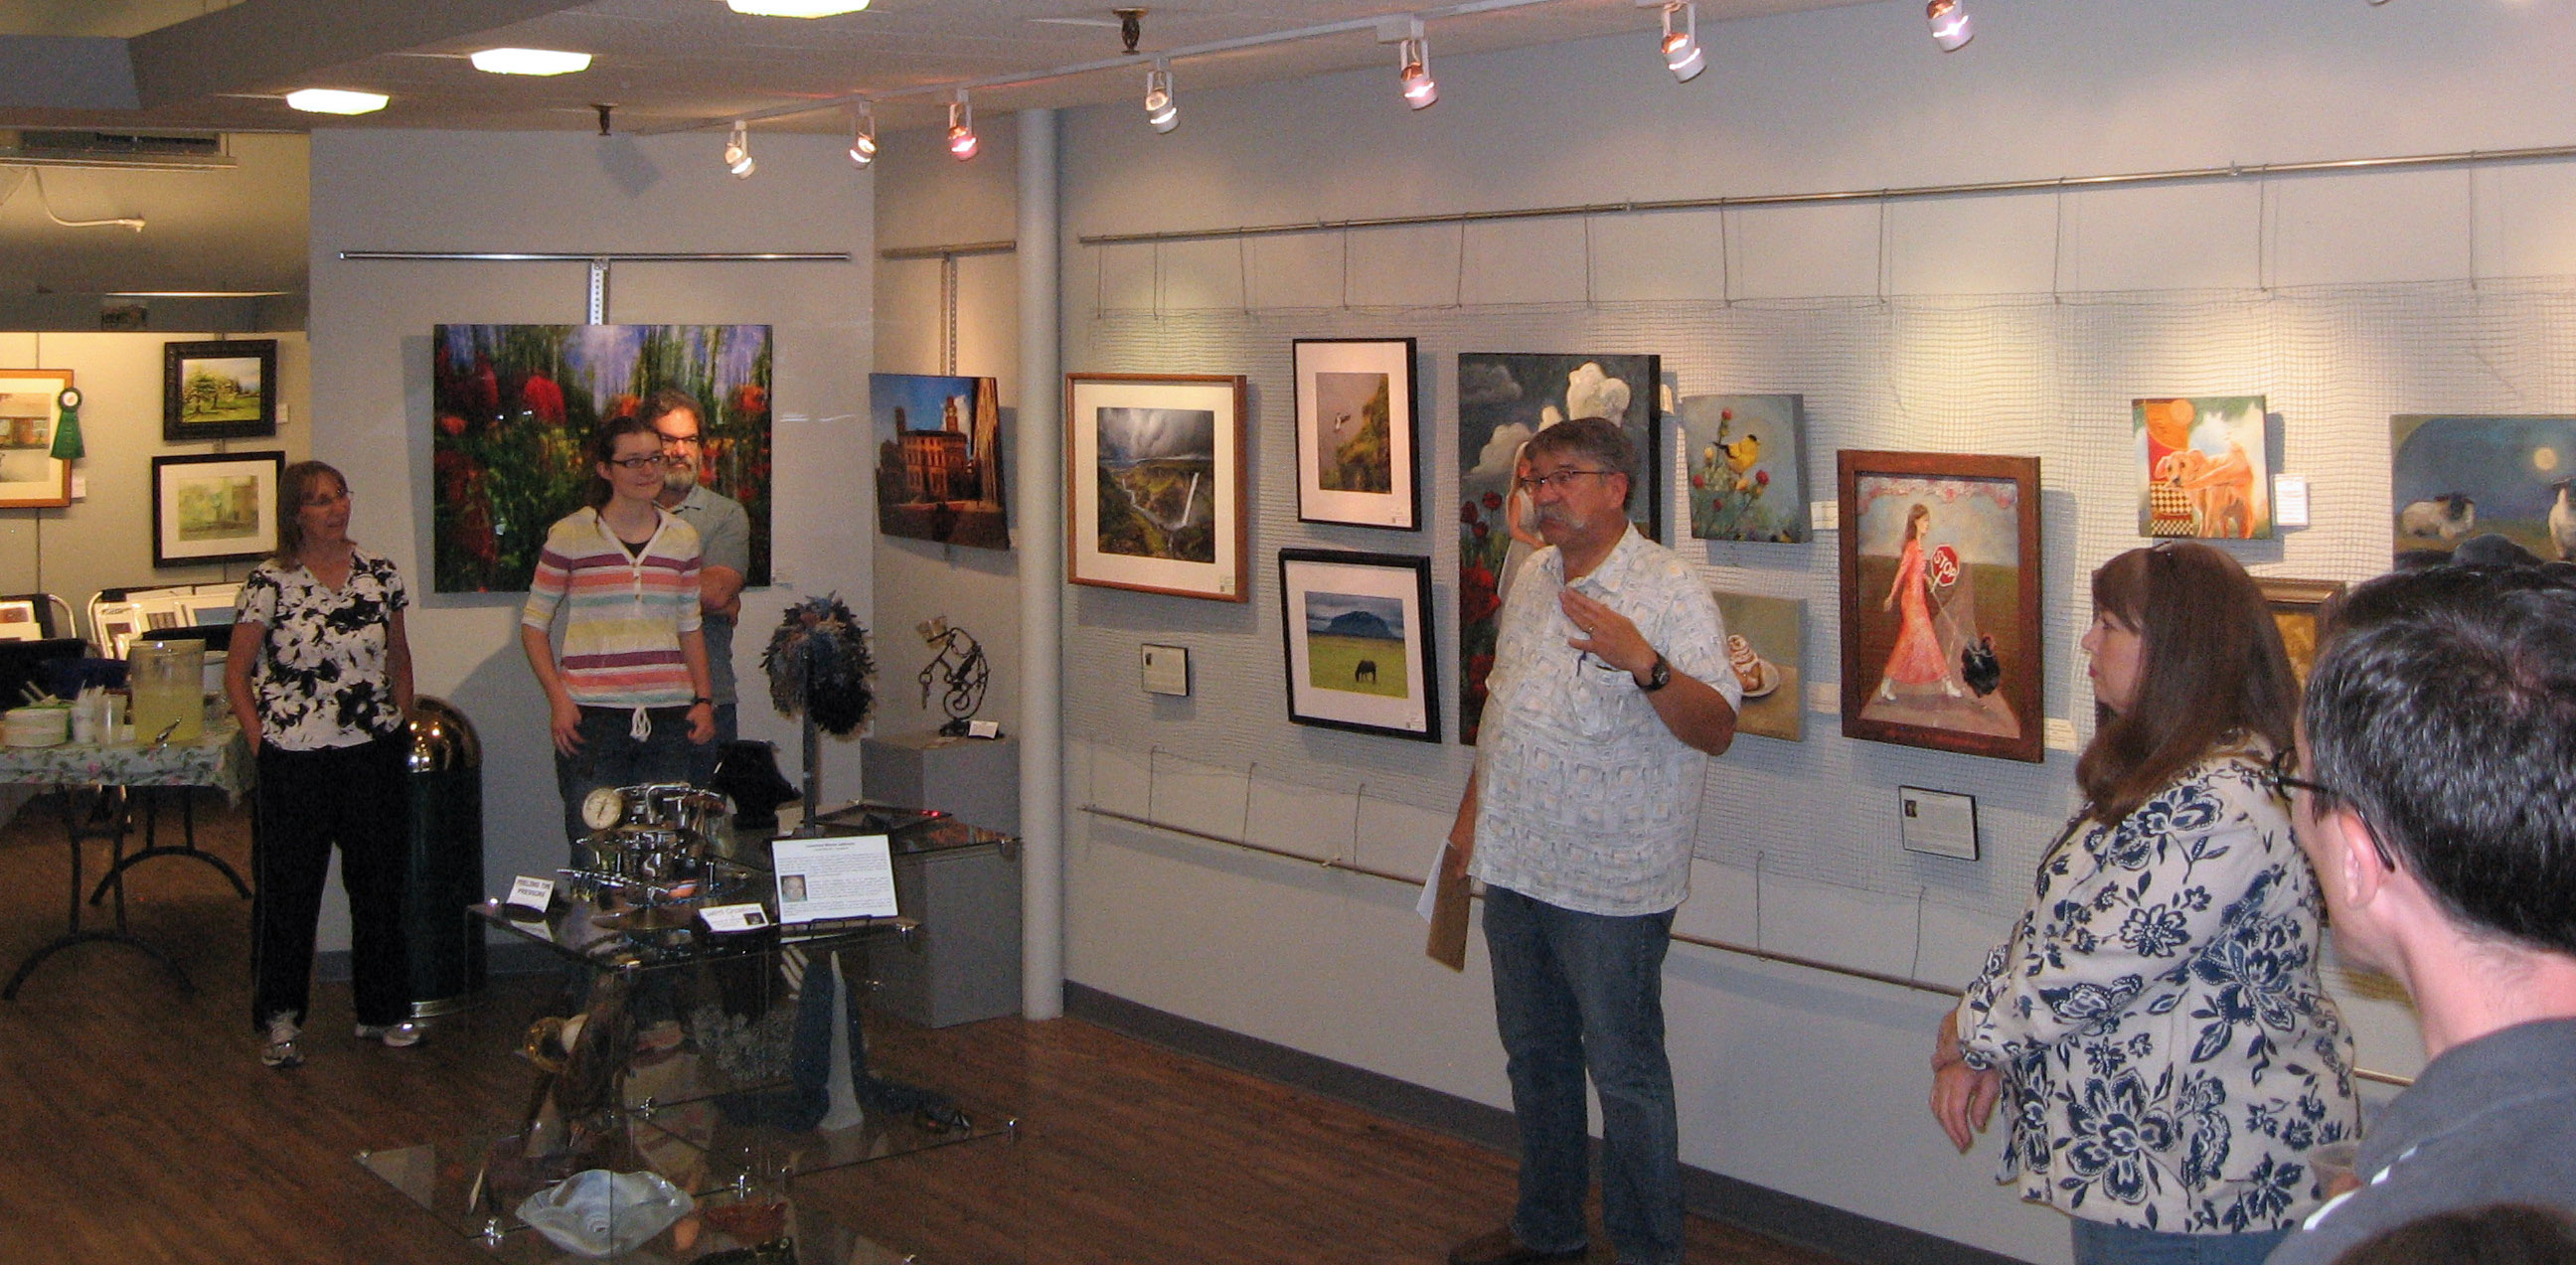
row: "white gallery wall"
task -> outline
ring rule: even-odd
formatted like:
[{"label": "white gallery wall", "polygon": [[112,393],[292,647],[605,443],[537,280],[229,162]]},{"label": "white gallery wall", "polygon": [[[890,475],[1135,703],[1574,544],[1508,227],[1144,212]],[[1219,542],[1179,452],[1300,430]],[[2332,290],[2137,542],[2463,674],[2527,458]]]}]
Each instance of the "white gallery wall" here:
[{"label": "white gallery wall", "polygon": [[[1836,446],[2044,454],[2049,715],[2091,732],[2079,654],[2083,573],[2138,538],[2122,482],[2132,394],[2270,392],[2285,421],[2286,468],[2316,479],[2317,527],[2235,549],[2257,572],[2358,580],[2386,560],[2385,416],[2396,411],[2576,412],[2560,298],[2576,261],[2576,166],[2548,163],[2074,192],[1084,247],[1082,235],[1673,198],[1857,189],[2565,144],[2576,28],[2565,3],[1976,3],[1977,43],[1943,57],[1910,2],[1703,25],[1710,69],[1688,86],[1664,73],[1648,35],[1462,59],[1434,56],[1442,102],[1412,114],[1380,71],[1223,92],[1182,91],[1180,130],[1155,136],[1130,103],[1066,113],[1063,122],[1064,367],[1252,375],[1252,602],[1240,606],[1079,588],[1067,600],[1068,976],[1117,996],[1487,1103],[1507,1102],[1478,943],[1463,978],[1427,964],[1404,886],[1083,813],[1087,805],[1403,875],[1428,865],[1472,752],[1294,727],[1282,708],[1275,551],[1291,544],[1420,553],[1433,558],[1446,706],[1453,721],[1457,351],[1660,352],[1692,391],[1810,389],[1834,402],[1813,436],[1808,478],[1828,498]],[[1901,975],[1957,981],[2005,928],[2036,851],[2073,803],[2069,752],[2034,767],[1843,741],[1833,716],[1810,712],[1805,744],[1746,739],[1713,772],[1689,930]],[[1953,1156],[1923,1110],[1934,995],[1677,945],[1666,993],[1689,1164],[2034,1262],[2066,1259],[2063,1220],[1993,1186],[1994,1143]],[[1321,335],[1420,337],[1426,529],[1416,536],[1297,524],[1290,484],[1288,341]],[[1810,679],[1835,677],[1832,535],[1789,556],[1692,545],[1714,581],[1807,597]],[[1966,791],[1989,803],[1982,862],[1929,862],[1896,852],[1891,800],[1899,783]],[[2405,1074],[2418,1062],[2402,1007],[2337,974],[2370,1067]],[[1195,696],[1151,699],[1135,682],[1136,645],[1149,639],[1192,648]],[[1798,344],[1800,330],[1871,361],[1844,365]],[[1957,335],[1979,360],[1953,366],[1933,335]]]},{"label": "white gallery wall", "polygon": [[[496,893],[517,873],[548,874],[565,859],[544,702],[518,647],[519,594],[430,594],[430,336],[437,323],[583,323],[589,273],[584,263],[357,262],[337,258],[342,251],[553,252],[848,252],[849,263],[623,263],[612,266],[606,319],[612,323],[770,324],[773,338],[775,587],[748,592],[734,647],[744,736],[781,742],[784,770],[799,775],[794,728],[769,707],[757,660],[786,603],[836,591],[865,619],[871,587],[870,447],[864,436],[872,283],[872,183],[828,136],[757,134],[758,177],[735,181],[716,160],[720,135],[601,138],[581,132],[518,134],[322,130],[312,143],[312,453],[347,472],[358,506],[351,534],[394,559],[413,588],[409,628],[421,693],[449,698],[469,715],[484,741],[485,874]],[[858,745],[825,740],[826,795],[858,790]],[[325,924],[324,947],[345,947],[345,922]]]}]

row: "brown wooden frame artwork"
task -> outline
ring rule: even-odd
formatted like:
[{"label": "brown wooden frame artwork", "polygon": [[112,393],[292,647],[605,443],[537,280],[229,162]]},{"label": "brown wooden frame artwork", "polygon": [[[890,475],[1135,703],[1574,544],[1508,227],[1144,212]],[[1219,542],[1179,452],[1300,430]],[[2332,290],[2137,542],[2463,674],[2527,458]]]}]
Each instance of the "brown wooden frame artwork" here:
[{"label": "brown wooden frame artwork", "polygon": [[71,504],[72,461],[52,458],[50,452],[61,414],[60,395],[74,384],[70,369],[0,369],[0,396],[10,397],[8,413],[0,413],[0,448],[14,454],[0,458],[0,480],[0,508],[36,508],[63,507]]},{"label": "brown wooden frame artwork", "polygon": [[2298,682],[2304,687],[2319,648],[2323,606],[2346,590],[2346,582],[2258,576],[2254,578],[2282,634]]},{"label": "brown wooden frame artwork", "polygon": [[[1242,375],[1101,373],[1065,374],[1065,447],[1068,580],[1077,583],[1228,602],[1248,602],[1247,379]],[[1200,501],[1197,485],[1179,483],[1184,473],[1209,479],[1206,518],[1195,521]],[[1178,517],[1169,523],[1153,509],[1178,510]],[[1116,510],[1105,520],[1102,511],[1105,496]],[[1206,414],[1204,441],[1197,430]],[[1103,421],[1115,423],[1104,438]]]},{"label": "brown wooden frame artwork", "polygon": [[[2040,466],[2036,457],[1842,450],[1838,455],[1841,668],[1843,732],[1847,737],[2036,763],[2044,760],[2044,657],[2041,636]],[[2007,507],[1995,490],[1966,493],[1965,500],[1991,503],[1986,529],[1963,536],[1941,521],[1957,514],[1933,509],[1927,517],[1931,555],[1918,555],[1929,597],[1921,603],[1922,620],[1940,657],[1938,673],[1894,696],[1895,651],[1908,645],[1906,622],[1913,617],[1896,609],[1902,562],[1871,554],[1872,576],[1863,581],[1862,531],[1868,511],[1861,497],[1864,480],[1888,480],[1917,487],[1872,495],[1892,505],[1871,523],[1882,537],[1893,514],[1895,538],[1901,546],[1914,505],[1956,505],[1962,496],[1939,483],[2010,483],[2013,495]],[[1979,607],[1972,599],[2000,563],[1961,562],[1956,545],[1979,537],[2012,557],[2012,593],[2005,608]],[[1963,582],[1971,599],[1963,623],[1954,604],[1937,595]],[[2011,541],[1993,542],[1997,514],[2010,524]],[[1944,713],[1957,715],[1960,724],[1940,723]]]}]

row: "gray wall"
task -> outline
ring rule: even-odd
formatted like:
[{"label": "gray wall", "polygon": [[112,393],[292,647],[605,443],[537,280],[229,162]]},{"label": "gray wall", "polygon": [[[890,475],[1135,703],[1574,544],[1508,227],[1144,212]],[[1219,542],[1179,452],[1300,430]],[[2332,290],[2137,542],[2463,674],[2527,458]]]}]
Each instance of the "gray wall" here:
[{"label": "gray wall", "polygon": [[[429,595],[429,333],[440,322],[581,323],[586,311],[584,264],[342,262],[337,251],[849,251],[851,263],[617,264],[607,319],[623,323],[770,323],[774,336],[776,588],[748,592],[735,648],[745,736],[781,741],[790,777],[798,765],[792,727],[768,708],[756,661],[786,602],[836,590],[866,619],[872,585],[864,392],[870,349],[873,177],[853,169],[832,137],[761,134],[757,176],[737,182],[716,162],[720,135],[598,138],[580,133],[464,134],[390,131],[329,131],[313,138],[312,272],[315,454],[346,470],[361,505],[353,532],[397,561],[419,597],[409,623],[422,691],[458,702],[484,737],[487,881],[499,892],[514,873],[549,874],[564,858],[543,697],[527,671],[516,636],[519,595]],[[826,741],[826,797],[856,796],[858,745]],[[326,925],[325,947],[346,944]]]},{"label": "gray wall", "polygon": [[[1790,311],[1833,295],[2045,309],[2051,290],[2093,303],[2130,290],[2219,296],[2255,315],[2178,330],[2198,372],[2300,385],[2325,369],[2367,381],[2294,412],[2289,469],[2318,477],[2319,527],[2242,555],[2276,573],[2358,578],[2384,558],[2386,412],[2459,398],[2536,413],[2576,406],[2552,370],[2519,356],[2490,391],[2347,350],[2428,320],[2459,334],[2478,320],[2462,278],[2539,277],[2576,270],[2565,165],[1840,208],[1417,230],[1093,251],[1079,234],[1664,197],[1854,188],[2562,143],[2573,90],[2560,72],[2576,35],[2532,8],[2095,2],[1980,8],[1978,43],[1946,58],[1928,43],[1917,5],[1878,4],[1704,26],[1708,74],[1677,86],[1643,36],[1437,62],[1443,102],[1413,115],[1378,71],[1217,93],[1183,92],[1181,129],[1158,138],[1126,103],[1065,116],[1065,368],[1252,373],[1255,600],[1246,607],[1076,589],[1067,616],[1069,976],[1149,1005],[1493,1104],[1506,1101],[1478,945],[1464,978],[1428,966],[1405,888],[1087,817],[1092,803],[1418,874],[1433,851],[1470,753],[1295,729],[1279,714],[1274,552],[1313,543],[1432,554],[1445,636],[1454,623],[1450,372],[1456,350],[1656,350],[1685,362],[1687,391],[1751,370],[1709,350],[1733,300]],[[1924,1117],[1924,1053],[1938,998],[1683,946],[1667,973],[1689,1163],[2032,1261],[2065,1259],[2063,1221],[1992,1186],[1993,1141],[1956,1157]],[[1722,856],[1703,863],[1685,927],[1883,969],[1954,979],[2009,918],[1986,907],[2026,883],[2035,823],[2068,805],[2066,755],[2039,769],[1845,743],[1814,713],[1795,755],[1750,739],[1712,774],[1713,802],[1737,785],[1770,797],[1728,831],[1887,865],[1866,884],[1760,878]],[[1286,491],[1286,340],[1307,333],[1423,335],[1428,530],[1421,536],[1300,528],[1276,510]],[[2136,538],[2098,469],[2116,468],[2121,419],[2032,409],[1999,435],[1901,396],[1826,433],[1819,445],[2050,452],[2051,530],[2068,544],[2050,585],[2049,715],[2083,721],[2082,663],[2070,650],[2082,572]],[[1972,870],[1906,869],[1882,825],[1855,836],[1846,799],[1872,803],[1928,773],[1934,785],[2003,795],[2010,809]],[[2139,391],[2175,360],[2145,359],[2076,391],[2043,344],[1993,376],[2054,399]],[[1190,644],[1203,684],[1191,701],[1144,699],[1131,673],[1140,640]],[[2371,1065],[2406,1073],[2416,1062],[2403,1009],[2344,985]],[[2387,327],[2331,324],[2350,314],[2292,288],[2374,284],[2410,306]],[[1809,586],[1830,573],[1831,537],[1785,571],[1710,553],[1711,577]],[[1830,578],[1810,599],[1809,664],[1833,676]],[[1953,905],[1919,904],[1907,876],[1956,888]],[[2117,328],[2078,328],[2089,355],[2109,357]],[[1783,795],[1814,806],[1807,816],[1771,811]],[[978,166],[996,198],[1009,169]]]}]

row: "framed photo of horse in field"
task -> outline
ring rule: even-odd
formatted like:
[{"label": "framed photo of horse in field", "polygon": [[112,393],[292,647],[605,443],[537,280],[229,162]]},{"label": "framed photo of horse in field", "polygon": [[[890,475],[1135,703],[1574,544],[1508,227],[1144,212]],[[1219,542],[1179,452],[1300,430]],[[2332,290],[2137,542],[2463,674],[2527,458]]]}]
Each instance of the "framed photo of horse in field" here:
[{"label": "framed photo of horse in field", "polygon": [[1845,450],[1839,453],[1841,654],[1843,731],[1848,737],[2030,762],[2043,760],[2038,458]]},{"label": "framed photo of horse in field", "polygon": [[1419,530],[1419,434],[1414,373],[1416,340],[1404,339],[1301,339],[1293,341],[1299,520],[1401,530]]},{"label": "framed photo of horse in field", "polygon": [[164,442],[182,443],[231,438],[275,436],[277,429],[277,339],[172,342],[164,345]]},{"label": "framed photo of horse in field", "polygon": [[1283,549],[1278,557],[1290,718],[1295,722],[1437,743],[1441,738],[1433,639],[1430,563],[1428,557],[1306,549]]},{"label": "framed photo of horse in field", "polygon": [[1248,601],[1244,426],[1247,386],[1241,375],[1066,374],[1065,440],[1070,582],[1230,602]]}]

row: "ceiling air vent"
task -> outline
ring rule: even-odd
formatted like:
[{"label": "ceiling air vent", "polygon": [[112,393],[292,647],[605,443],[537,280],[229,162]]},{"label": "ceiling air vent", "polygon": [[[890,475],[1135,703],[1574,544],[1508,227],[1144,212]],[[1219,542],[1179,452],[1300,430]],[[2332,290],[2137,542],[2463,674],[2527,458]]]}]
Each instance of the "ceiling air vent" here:
[{"label": "ceiling air vent", "polygon": [[39,166],[163,170],[215,170],[235,168],[237,162],[227,151],[221,133],[135,133],[53,129],[0,129],[0,166]]}]

